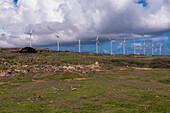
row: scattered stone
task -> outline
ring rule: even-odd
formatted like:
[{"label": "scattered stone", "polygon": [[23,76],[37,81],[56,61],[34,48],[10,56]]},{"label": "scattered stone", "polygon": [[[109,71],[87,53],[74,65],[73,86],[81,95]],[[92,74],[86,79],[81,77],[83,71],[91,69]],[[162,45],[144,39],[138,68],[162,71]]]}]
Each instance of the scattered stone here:
[{"label": "scattered stone", "polygon": [[9,63],[5,62],[4,61],[4,65],[7,65]]},{"label": "scattered stone", "polygon": [[9,70],[8,74],[12,74],[11,70],[10,72]]},{"label": "scattered stone", "polygon": [[99,62],[96,62],[95,65],[99,65]]},{"label": "scattered stone", "polygon": [[72,88],[72,91],[77,91],[77,88]]},{"label": "scattered stone", "polygon": [[15,72],[21,73],[19,72],[26,73],[28,72],[25,70],[21,70],[15,69]]},{"label": "scattered stone", "polygon": [[0,72],[0,77],[2,77],[6,76],[6,73],[4,72]]},{"label": "scattered stone", "polygon": [[68,70],[67,66],[63,66],[63,69]]}]

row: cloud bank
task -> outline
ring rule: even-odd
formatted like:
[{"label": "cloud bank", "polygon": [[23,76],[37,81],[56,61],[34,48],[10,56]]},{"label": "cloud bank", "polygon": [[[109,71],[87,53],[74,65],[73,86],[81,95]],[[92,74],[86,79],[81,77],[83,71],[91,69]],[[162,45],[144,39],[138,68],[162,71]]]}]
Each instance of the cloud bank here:
[{"label": "cloud bank", "polygon": [[107,34],[111,35],[113,39],[118,39],[124,36],[135,36],[131,34],[135,34],[136,38],[144,38],[153,37],[170,31],[170,0],[145,0],[145,7],[143,7],[143,4],[138,4],[139,0],[82,0],[19,0],[16,5],[13,0],[1,0],[0,3],[0,47],[24,46],[29,45],[29,38],[26,34],[32,27],[34,36],[32,39],[34,45],[42,46],[47,45],[54,45],[56,42],[56,38],[53,36],[56,34],[60,35],[62,43],[74,42],[73,41],[77,40],[78,36],[83,40],[87,42],[98,35],[103,35]]}]

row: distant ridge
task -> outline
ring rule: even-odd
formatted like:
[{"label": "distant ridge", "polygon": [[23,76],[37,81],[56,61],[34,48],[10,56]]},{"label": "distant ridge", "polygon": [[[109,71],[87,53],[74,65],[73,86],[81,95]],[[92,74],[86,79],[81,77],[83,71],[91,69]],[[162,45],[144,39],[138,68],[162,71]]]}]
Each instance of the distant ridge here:
[{"label": "distant ridge", "polygon": [[53,50],[46,48],[41,48],[27,47],[18,47],[14,48],[0,48],[0,52],[3,53],[34,53],[49,52],[68,52],[70,51],[63,50],[61,51]]}]

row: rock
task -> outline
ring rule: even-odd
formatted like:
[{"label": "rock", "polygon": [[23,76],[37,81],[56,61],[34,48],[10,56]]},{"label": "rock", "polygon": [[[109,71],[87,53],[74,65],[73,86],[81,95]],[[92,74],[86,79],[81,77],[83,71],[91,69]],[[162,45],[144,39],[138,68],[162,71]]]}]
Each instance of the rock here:
[{"label": "rock", "polygon": [[79,65],[76,66],[76,67],[78,70],[83,69],[83,66]]},{"label": "rock", "polygon": [[9,63],[5,62],[4,61],[4,65],[7,65]]},{"label": "rock", "polygon": [[8,74],[12,74],[11,70],[10,72],[9,70]]},{"label": "rock", "polygon": [[77,88],[72,88],[72,91],[77,91]]},{"label": "rock", "polygon": [[95,65],[99,65],[99,62],[96,62]]},{"label": "rock", "polygon": [[71,70],[75,70],[75,67],[71,66],[69,66],[68,69]]},{"label": "rock", "polygon": [[63,66],[63,69],[66,70],[68,69],[67,66]]},{"label": "rock", "polygon": [[4,72],[0,72],[0,77],[2,77],[6,76],[6,73]]}]

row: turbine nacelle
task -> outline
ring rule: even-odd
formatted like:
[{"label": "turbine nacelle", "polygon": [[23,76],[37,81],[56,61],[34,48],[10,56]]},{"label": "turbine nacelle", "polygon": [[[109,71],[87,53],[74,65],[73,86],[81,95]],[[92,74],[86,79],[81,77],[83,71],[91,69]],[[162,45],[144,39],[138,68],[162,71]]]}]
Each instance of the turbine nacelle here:
[{"label": "turbine nacelle", "polygon": [[60,47],[59,37],[60,39],[59,35],[54,35],[57,39],[58,37],[57,44],[57,48],[58,52],[60,49],[59,45]]},{"label": "turbine nacelle", "polygon": [[53,35],[58,38],[60,37],[57,35]]}]

